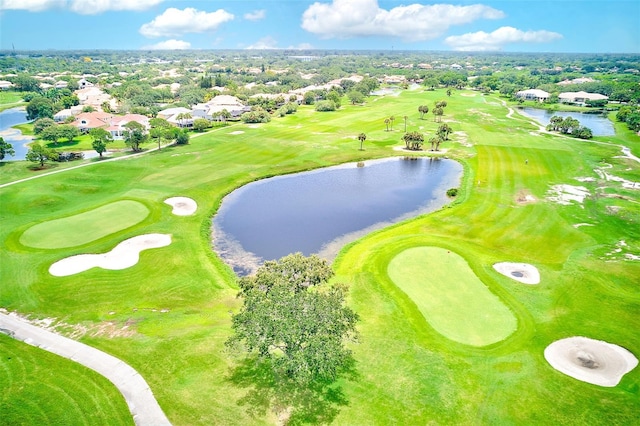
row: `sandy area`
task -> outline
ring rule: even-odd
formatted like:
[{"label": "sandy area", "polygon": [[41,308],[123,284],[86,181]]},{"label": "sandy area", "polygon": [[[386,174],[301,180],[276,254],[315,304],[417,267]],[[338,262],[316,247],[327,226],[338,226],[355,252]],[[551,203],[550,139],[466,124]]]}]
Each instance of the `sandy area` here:
[{"label": "sandy area", "polygon": [[584,337],[571,337],[556,341],[545,348],[544,354],[545,358],[553,368],[576,379],[593,384],[606,387],[613,387],[617,385],[625,374],[634,369],[638,364],[637,358],[629,351],[617,345]]},{"label": "sandy area", "polygon": [[169,205],[173,207],[172,214],[180,216],[187,216],[191,215],[195,213],[197,209],[197,203],[193,199],[186,197],[173,197],[165,200],[164,202]]},{"label": "sandy area", "polygon": [[234,131],[232,132],[228,133],[231,135],[238,135],[246,133],[243,131]]},{"label": "sandy area", "polygon": [[572,200],[582,204],[585,198],[590,195],[589,190],[586,188],[581,186],[561,185],[555,185],[548,191],[548,195],[547,199],[557,202],[559,204],[570,205]]},{"label": "sandy area", "polygon": [[529,285],[539,284],[540,280],[540,276],[536,267],[532,265],[523,263],[500,262],[493,265],[494,269],[500,273],[508,277],[525,284],[531,284]]},{"label": "sandy area", "polygon": [[127,239],[119,244],[110,251],[103,254],[82,254],[69,257],[53,263],[49,269],[50,273],[55,276],[67,276],[79,273],[95,267],[112,270],[120,270],[133,266],[139,262],[139,253],[143,250],[168,246],[171,242],[171,236],[166,234],[146,234]]}]

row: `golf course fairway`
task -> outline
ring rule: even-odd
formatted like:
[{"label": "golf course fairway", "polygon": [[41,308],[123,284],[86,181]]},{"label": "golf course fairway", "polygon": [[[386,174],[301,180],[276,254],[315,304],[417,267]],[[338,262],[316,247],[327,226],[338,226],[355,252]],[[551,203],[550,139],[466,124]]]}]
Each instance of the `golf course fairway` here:
[{"label": "golf course fairway", "polygon": [[394,257],[388,267],[388,273],[393,282],[411,298],[426,320],[434,329],[446,337],[457,342],[474,346],[486,346],[503,340],[517,329],[517,320],[507,307],[479,280],[462,257],[448,250],[435,247],[416,247],[405,250]]}]

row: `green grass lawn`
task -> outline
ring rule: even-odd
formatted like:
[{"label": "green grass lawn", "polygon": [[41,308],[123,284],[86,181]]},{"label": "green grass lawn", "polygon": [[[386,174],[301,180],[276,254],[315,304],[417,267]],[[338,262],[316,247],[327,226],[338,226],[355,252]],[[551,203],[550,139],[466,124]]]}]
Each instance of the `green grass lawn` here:
[{"label": "green grass lawn", "polygon": [[42,222],[27,229],[20,237],[20,243],[26,246],[37,248],[50,249],[74,247],[85,244],[138,224],[148,216],[149,210],[145,205],[133,200],[120,200],[92,210],[68,217]]},{"label": "green grass lawn", "polygon": [[502,341],[515,331],[517,327],[516,319],[506,306],[477,278],[464,259],[456,253],[438,247],[414,247],[398,253],[389,263],[388,274],[392,281],[409,296],[431,327],[448,338],[460,343],[476,346],[485,346]]},{"label": "green grass lawn", "polygon": [[128,425],[134,424],[124,399],[114,386],[106,378],[78,364],[11,338],[0,332],[0,386],[2,390],[0,397],[0,425],[35,425],[90,424]]},{"label": "green grass lawn", "polygon": [[26,102],[23,101],[21,94],[16,92],[10,91],[0,91],[0,112],[9,109],[17,107],[22,105],[26,105]]},{"label": "green grass lawn", "polygon": [[[350,285],[350,305],[360,314],[360,342],[353,345],[358,375],[338,383],[348,403],[327,413],[333,424],[633,424],[640,409],[640,368],[628,373],[616,388],[603,388],[578,381],[552,369],[543,358],[544,347],[557,339],[578,335],[609,341],[640,355],[640,290],[637,286],[640,262],[627,259],[624,254],[640,255],[640,215],[637,192],[622,189],[619,182],[601,180],[594,171],[606,159],[609,173],[640,181],[639,164],[620,157],[620,136],[595,143],[532,133],[538,128],[517,114],[509,118],[500,98],[457,91],[448,99],[443,91],[425,92],[415,89],[394,97],[372,98],[363,106],[346,105],[337,112],[319,113],[303,105],[296,114],[259,125],[236,124],[192,139],[188,146],[166,148],[140,157],[96,164],[0,188],[0,308],[61,321],[60,330],[66,333],[87,330],[77,338],[126,361],[143,375],[174,425],[273,424],[276,417],[267,411],[250,410],[250,385],[234,383],[231,376],[237,360],[223,345],[230,332],[230,313],[238,308],[234,274],[211,250],[210,222],[223,196],[234,189],[256,179],[340,163],[405,154],[392,148],[403,146],[404,121],[397,118],[392,131],[385,131],[384,118],[408,116],[407,131],[421,130],[428,140],[438,126],[430,113],[421,121],[416,107],[447,98],[444,119],[455,132],[438,153],[461,161],[466,172],[456,202],[442,210],[377,231],[344,248],[334,263],[336,279]],[[407,248],[435,246],[460,254],[476,277],[516,316],[518,328],[503,341],[481,347],[460,344],[429,328],[417,306],[388,276],[387,268],[392,259]],[[82,252],[104,253],[123,240],[144,233],[171,233],[173,244],[161,250],[143,250],[138,265],[118,272],[94,268],[77,276],[53,277],[47,273],[52,262],[79,252],[76,246],[45,251],[20,244],[20,234],[34,225],[72,217],[126,200],[135,200],[150,208],[151,216],[132,227],[125,215],[111,214],[76,231],[95,235],[96,227],[110,227],[110,233],[82,245]],[[94,407],[54,365],[48,375],[38,375],[43,386],[64,388],[70,397],[58,400],[59,408],[91,413]],[[495,272],[491,265],[502,260],[536,264],[543,278],[538,286],[526,286]],[[560,205],[545,200],[551,184],[584,185],[593,195],[582,204]],[[199,204],[195,215],[177,218],[162,201],[170,196],[188,196]],[[37,174],[21,164],[0,167],[0,181]],[[4,410],[19,413],[20,401],[8,398]],[[88,414],[68,424],[93,424]],[[363,152],[356,136],[367,133]],[[633,135],[624,135],[623,140],[639,146]],[[577,182],[576,177],[593,177],[595,182]],[[534,202],[519,202],[523,195],[533,196]]]}]

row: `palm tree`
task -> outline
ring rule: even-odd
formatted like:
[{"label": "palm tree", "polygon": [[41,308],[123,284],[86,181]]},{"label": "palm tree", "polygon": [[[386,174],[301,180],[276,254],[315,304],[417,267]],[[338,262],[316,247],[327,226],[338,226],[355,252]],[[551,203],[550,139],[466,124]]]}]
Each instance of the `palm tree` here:
[{"label": "palm tree", "polygon": [[390,121],[389,118],[385,118],[384,123],[386,127],[386,131],[389,131],[389,125]]},{"label": "palm tree", "polygon": [[441,124],[438,128],[436,132],[437,135],[441,137],[443,141],[449,140],[448,136],[452,131],[451,127],[449,125],[445,123],[446,124]]},{"label": "palm tree", "polygon": [[449,98],[450,97],[452,92],[451,93],[451,89],[447,89],[446,94]]},{"label": "palm tree", "polygon": [[363,150],[363,143],[366,139],[367,137],[365,133],[360,133],[357,138],[360,142],[360,150]]},{"label": "palm tree", "polygon": [[429,141],[431,145],[431,151],[434,151],[434,146],[436,151],[437,151],[437,148],[442,141],[441,137],[438,135],[437,135],[430,138]]},{"label": "palm tree", "polygon": [[410,132],[404,134],[402,138],[405,142],[406,149],[417,150],[421,149],[421,147],[424,141],[424,136],[419,132]]},{"label": "palm tree", "polygon": [[434,121],[440,122],[441,120],[441,116],[442,116],[444,111],[442,107],[435,107],[433,111],[434,117]]},{"label": "palm tree", "polygon": [[395,121],[395,117],[393,115],[389,117],[390,125],[391,130],[393,130],[393,122]]},{"label": "palm tree", "polygon": [[418,110],[420,114],[420,118],[423,119],[424,115],[428,113],[429,111],[429,107],[425,105],[420,105],[418,108]]},{"label": "palm tree", "polygon": [[408,116],[406,115],[405,114],[403,118],[404,120],[404,131],[406,134],[407,128],[407,122]]}]

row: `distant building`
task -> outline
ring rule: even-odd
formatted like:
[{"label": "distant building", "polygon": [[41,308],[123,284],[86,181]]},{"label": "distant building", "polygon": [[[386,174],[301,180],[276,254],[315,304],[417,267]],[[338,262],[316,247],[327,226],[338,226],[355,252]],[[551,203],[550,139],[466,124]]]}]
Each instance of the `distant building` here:
[{"label": "distant building", "polygon": [[564,86],[567,85],[580,84],[593,82],[597,81],[592,78],[588,77],[579,77],[581,78],[576,78],[572,80],[564,80],[556,84]]},{"label": "distant building", "polygon": [[89,87],[93,87],[94,85],[94,84],[88,81],[83,77],[78,82],[78,88],[81,89],[85,89]]},{"label": "distant building", "polygon": [[516,98],[527,100],[532,100],[540,102],[543,102],[549,99],[550,95],[548,92],[538,89],[527,89],[529,90],[518,91],[516,94]]},{"label": "distant building", "polygon": [[567,103],[585,106],[587,103],[587,101],[609,100],[607,96],[595,93],[589,93],[582,91],[578,92],[565,92],[558,95],[559,102],[563,103]]},{"label": "distant building", "polygon": [[191,113],[194,119],[201,118],[212,120],[222,112],[225,110],[229,112],[233,118],[238,118],[244,113],[250,111],[250,107],[244,104],[236,97],[228,95],[218,95],[206,103],[197,104],[193,106]]}]

